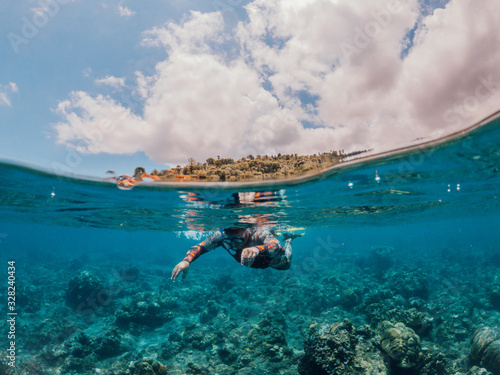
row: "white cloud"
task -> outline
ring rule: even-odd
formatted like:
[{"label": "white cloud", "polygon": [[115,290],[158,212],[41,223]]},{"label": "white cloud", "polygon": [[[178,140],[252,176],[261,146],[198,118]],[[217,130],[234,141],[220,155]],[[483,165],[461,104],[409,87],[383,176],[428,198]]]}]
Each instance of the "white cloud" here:
[{"label": "white cloud", "polygon": [[80,152],[97,154],[98,153],[132,154],[147,147],[153,128],[142,119],[111,99],[100,95],[94,98],[83,92],[72,92],[70,99],[59,103],[56,109],[57,113],[65,118],[66,122],[56,124],[58,143],[71,145]]},{"label": "white cloud", "polygon": [[[144,101],[141,115],[135,114],[121,104],[103,96],[93,98],[85,93],[76,93],[57,108],[64,120],[55,127],[61,143],[82,144],[87,152],[129,153],[142,150],[154,161],[174,164],[186,162],[189,156],[201,161],[211,156],[238,157],[261,153],[312,153],[340,149],[352,150],[366,148],[387,149],[433,133],[453,130],[467,125],[494,110],[500,96],[500,60],[498,24],[500,17],[495,0],[484,0],[480,8],[466,0],[452,0],[445,8],[424,16],[417,0],[382,1],[318,0],[256,0],[246,6],[249,20],[240,23],[233,33],[225,34],[222,14],[192,12],[189,18],[179,24],[173,22],[146,32],[143,45],[166,48],[169,58],[158,63],[152,76],[136,73],[137,92]],[[88,133],[99,133],[99,124],[108,121],[113,124],[112,129],[93,143]],[[408,45],[408,31],[414,28],[415,36],[411,49],[403,54]]]},{"label": "white cloud", "polygon": [[109,76],[104,77],[106,78],[96,79],[95,82],[97,84],[110,86],[114,88],[121,88],[125,86],[125,77],[121,77],[121,78],[107,75]]},{"label": "white cloud", "polygon": [[35,8],[31,8],[31,11],[38,17],[45,17],[48,15],[46,14],[51,14],[55,11],[50,8],[49,9],[49,4],[45,3],[42,1],[39,2],[40,7]]},{"label": "white cloud", "polygon": [[92,70],[89,66],[88,68],[83,69],[82,74],[83,77],[88,78],[91,76]]},{"label": "white cloud", "polygon": [[9,96],[13,93],[17,93],[19,91],[18,88],[17,84],[13,82],[9,82],[9,84],[7,85],[1,85],[0,83],[0,105],[2,105],[11,106],[12,104]]},{"label": "white cloud", "polygon": [[424,131],[441,126],[443,122],[451,127],[463,126],[498,109],[500,94],[500,72],[499,68],[500,58],[498,24],[500,20],[500,11],[495,1],[485,1],[480,9],[465,0],[456,0],[449,3],[444,10],[439,10],[425,19],[416,38],[415,46],[402,64],[402,71],[392,96],[399,91],[404,93],[409,116],[417,121]]},{"label": "white cloud", "polygon": [[174,51],[183,52],[189,54],[196,54],[205,53],[214,54],[213,47],[214,45],[222,43],[227,35],[223,35],[224,29],[224,22],[220,13],[204,13],[192,11],[189,18],[181,25],[170,22],[163,27],[155,27],[144,34],[150,37],[143,39],[143,45],[155,47],[162,46],[168,51]]},{"label": "white cloud", "polygon": [[125,17],[127,18],[136,14],[136,12],[131,10],[128,7],[124,7],[120,5],[118,7],[118,12],[120,16]]},{"label": "white cloud", "polygon": [[0,92],[0,105],[4,105],[11,106],[11,102],[6,93],[2,92]]}]

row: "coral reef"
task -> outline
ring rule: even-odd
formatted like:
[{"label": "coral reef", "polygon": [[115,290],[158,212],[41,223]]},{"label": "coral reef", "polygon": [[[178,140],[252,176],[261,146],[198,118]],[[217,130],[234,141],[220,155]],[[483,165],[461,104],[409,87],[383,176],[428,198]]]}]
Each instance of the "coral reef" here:
[{"label": "coral reef", "polygon": [[355,373],[370,374],[368,373],[385,374],[389,374],[383,361],[382,356],[375,348],[371,340],[371,329],[367,326],[359,327],[357,330],[347,318],[342,322],[336,323],[330,326],[324,326],[318,329],[317,325],[313,324],[309,330],[308,337],[305,344],[305,353],[299,365],[299,374],[304,375],[346,375]]},{"label": "coral reef", "polygon": [[413,330],[407,327],[402,323],[393,324],[387,321],[384,321],[379,325],[378,329],[380,337],[380,347],[388,356],[395,365],[397,367],[406,369],[419,367],[421,360],[421,350],[420,339]]},{"label": "coral reef", "polygon": [[466,373],[457,373],[453,375],[492,375],[492,373],[483,368],[477,367],[478,366],[474,366]]},{"label": "coral reef", "polygon": [[161,298],[159,294],[154,292],[146,292],[142,293],[138,293],[131,298],[127,298],[119,309],[115,313],[117,326],[124,328],[128,326],[128,328],[140,326],[159,327],[172,318],[172,313],[168,308],[168,304],[163,300]]},{"label": "coral reef", "polygon": [[428,278],[420,269],[409,267],[401,270],[394,270],[386,273],[384,277],[386,281],[386,288],[406,298],[419,297],[425,300],[429,297]]},{"label": "coral reef", "polygon": [[108,303],[110,297],[108,292],[101,281],[97,276],[86,270],[77,274],[69,281],[66,293],[66,304],[70,307],[81,312],[93,306],[102,306]]},{"label": "coral reef", "polygon": [[[394,323],[399,322],[403,323],[407,326],[415,331],[421,336],[425,336],[429,334],[433,326],[433,319],[427,311],[421,311],[414,307],[408,307],[412,304],[397,296],[393,296],[390,298],[385,298],[381,295],[376,295],[380,297],[374,303],[372,299],[365,299],[363,312],[364,311],[370,323],[376,326],[383,321],[389,321]],[[420,307],[420,310],[425,309],[424,307]]]},{"label": "coral reef", "polygon": [[436,346],[430,346],[432,347],[422,348],[421,362],[421,366],[418,371],[419,375],[443,375],[448,374],[449,364],[444,353],[442,353]]},{"label": "coral reef", "polygon": [[498,310],[500,310],[500,284],[494,284],[491,288],[490,294],[489,297],[489,302],[491,303],[492,307]]},{"label": "coral reef", "polygon": [[0,351],[0,374],[11,375],[16,375],[15,367],[9,365],[9,363],[12,363],[10,359],[8,357],[6,353],[6,351],[2,351],[1,353]]},{"label": "coral reef", "polygon": [[143,358],[142,360],[131,362],[125,374],[128,375],[166,375],[168,374],[166,366],[155,360],[150,358]]},{"label": "coral reef", "polygon": [[472,363],[483,367],[490,371],[495,375],[500,375],[500,328],[484,327],[477,330],[474,335],[471,342],[472,347],[470,357]]},{"label": "coral reef", "polygon": [[43,290],[33,285],[19,285],[16,291],[16,295],[17,305],[22,308],[23,311],[33,313],[40,310],[43,297]]},{"label": "coral reef", "polygon": [[[474,333],[478,327],[500,327],[500,315],[493,307],[490,286],[496,283],[497,267],[480,259],[459,262],[453,257],[436,260],[418,255],[418,262],[398,256],[400,252],[387,247],[370,248],[363,254],[336,254],[319,265],[313,274],[294,270],[281,274],[270,270],[254,272],[228,264],[211,265],[210,272],[199,271],[204,264],[192,270],[185,281],[172,283],[165,270],[147,262],[131,265],[128,259],[97,263],[87,260],[85,269],[71,267],[71,260],[62,259],[50,266],[30,268],[32,280],[26,279],[20,291],[21,300],[19,330],[30,333],[17,341],[18,350],[18,373],[49,375],[131,375],[135,374],[280,375],[354,374],[379,375],[498,375],[496,358],[497,328],[483,328]],[[92,319],[83,319],[82,309],[96,311]],[[105,290],[109,298],[101,306],[98,292]],[[0,374],[10,370],[0,356]],[[37,283],[42,276],[47,288],[40,289]],[[373,265],[374,259],[379,259],[381,264]]]}]

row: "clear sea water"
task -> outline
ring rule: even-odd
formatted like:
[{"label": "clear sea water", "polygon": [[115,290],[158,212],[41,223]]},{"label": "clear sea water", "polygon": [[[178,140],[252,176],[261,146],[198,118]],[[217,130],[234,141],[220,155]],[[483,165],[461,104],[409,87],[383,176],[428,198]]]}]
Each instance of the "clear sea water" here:
[{"label": "clear sea water", "polygon": [[[313,178],[292,182],[205,186],[190,184],[175,186],[139,185],[130,190],[119,190],[113,182],[59,176],[6,162],[0,162],[0,269],[6,280],[7,260],[15,260],[17,285],[30,282],[40,289],[54,287],[45,283],[76,259],[84,260],[85,266],[93,268],[118,262],[143,269],[156,269],[167,280],[172,269],[184,256],[185,252],[208,233],[219,228],[238,225],[265,225],[282,230],[294,229],[306,234],[293,242],[294,260],[289,276],[322,278],[331,274],[334,260],[362,257],[378,246],[392,248],[398,261],[424,267],[429,260],[441,258],[444,252],[452,262],[462,262],[469,257],[485,257],[500,252],[500,119],[492,118],[485,124],[465,134],[446,141],[370,159],[350,161]],[[195,285],[200,278],[218,277],[220,270],[251,279],[262,279],[269,271],[244,269],[222,250],[203,255],[192,265],[186,282]],[[59,282],[61,300],[72,273],[62,272]],[[0,311],[7,310],[5,280],[2,284]],[[20,348],[28,332],[18,328]],[[52,319],[48,308],[40,309],[41,318]],[[255,199],[254,192],[269,194]]]},{"label": "clear sea water", "polygon": [[[500,141],[499,118],[466,135],[437,146],[432,146],[360,163],[356,161],[309,180],[294,183],[259,186],[245,185],[238,189],[227,183],[213,187],[199,187],[196,183],[178,188],[174,187],[138,186],[129,191],[118,190],[112,182],[91,181],[62,177],[8,163],[0,163],[0,225],[2,254],[4,258],[19,257],[20,261],[28,255],[47,260],[57,256],[77,256],[83,252],[105,255],[118,251],[124,254],[132,253],[140,259],[142,254],[179,258],[192,243],[191,237],[219,228],[249,223],[281,227],[304,227],[308,245],[297,249],[297,254],[307,255],[315,237],[326,234],[345,244],[345,251],[359,251],[374,244],[397,245],[419,253],[431,245],[484,247],[498,245]],[[251,201],[252,192],[270,192],[269,196]]]}]

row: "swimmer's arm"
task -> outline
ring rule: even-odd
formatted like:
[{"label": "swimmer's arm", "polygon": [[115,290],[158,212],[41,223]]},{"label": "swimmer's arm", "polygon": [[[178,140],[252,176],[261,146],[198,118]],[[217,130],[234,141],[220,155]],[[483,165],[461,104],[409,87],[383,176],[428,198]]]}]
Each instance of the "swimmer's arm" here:
[{"label": "swimmer's arm", "polygon": [[189,249],[184,258],[183,261],[188,261],[186,262],[191,263],[195,260],[200,256],[205,253],[208,252],[206,248],[202,245],[198,244]]},{"label": "swimmer's arm", "polygon": [[203,254],[213,249],[218,246],[217,237],[211,236],[204,241],[196,245],[189,249],[185,257],[181,262],[177,264],[172,272],[171,279],[176,280],[179,275],[182,274],[182,278],[185,278],[189,269],[191,263]]},{"label": "swimmer's arm", "polygon": [[263,244],[255,247],[259,250],[259,255],[262,255],[271,258],[281,255],[283,253],[284,249],[280,242],[275,238],[269,230],[264,230],[258,237],[259,242]]},{"label": "swimmer's arm", "polygon": [[217,232],[213,235],[205,239],[205,240],[189,249],[185,256],[183,260],[191,263],[195,260],[200,256],[214,249],[220,245],[222,240],[220,233]]}]

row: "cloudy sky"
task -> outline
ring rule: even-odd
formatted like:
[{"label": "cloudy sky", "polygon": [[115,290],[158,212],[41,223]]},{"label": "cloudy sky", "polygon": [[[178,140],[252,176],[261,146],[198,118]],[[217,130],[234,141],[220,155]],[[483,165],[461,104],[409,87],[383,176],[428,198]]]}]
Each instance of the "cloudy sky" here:
[{"label": "cloudy sky", "polygon": [[140,165],[148,170],[186,164],[190,156],[201,162],[216,156],[238,158],[249,155],[287,153],[309,154],[341,149],[351,151],[370,148],[381,151],[408,144],[421,137],[437,137],[467,126],[500,108],[500,11],[496,0],[389,0],[162,0],[134,1],[32,0],[0,3],[0,158],[31,163],[54,171],[101,176],[109,169],[125,174]]}]

